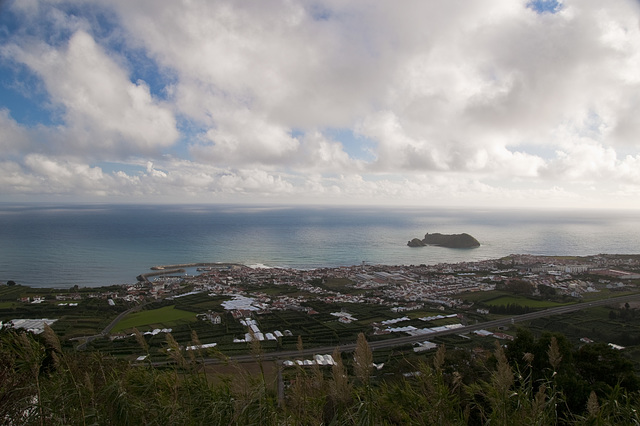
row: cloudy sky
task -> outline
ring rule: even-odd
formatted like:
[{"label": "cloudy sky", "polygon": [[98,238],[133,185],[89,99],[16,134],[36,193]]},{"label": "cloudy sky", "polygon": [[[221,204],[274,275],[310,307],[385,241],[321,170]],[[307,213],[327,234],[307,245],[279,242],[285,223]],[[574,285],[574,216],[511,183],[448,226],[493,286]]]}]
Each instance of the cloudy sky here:
[{"label": "cloudy sky", "polygon": [[0,201],[50,200],[104,202],[205,202],[375,204],[442,206],[640,207],[640,0],[512,0],[320,1],[32,0],[0,1]]}]

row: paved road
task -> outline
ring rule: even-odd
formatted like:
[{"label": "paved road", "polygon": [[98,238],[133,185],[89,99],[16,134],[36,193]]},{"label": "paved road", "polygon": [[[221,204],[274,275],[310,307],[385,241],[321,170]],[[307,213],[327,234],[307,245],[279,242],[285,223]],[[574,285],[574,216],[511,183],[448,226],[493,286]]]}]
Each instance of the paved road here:
[{"label": "paved road", "polygon": [[81,344],[76,347],[76,350],[85,350],[88,343],[89,343],[97,338],[103,337],[109,334],[110,332],[120,320],[130,313],[135,312],[141,309],[146,305],[152,302],[145,302],[120,313],[110,324],[105,327],[101,333],[96,335],[90,336],[78,337],[71,340],[85,340]]},{"label": "paved road", "polygon": [[[376,350],[420,342],[435,337],[453,334],[463,334],[482,329],[498,327],[549,316],[560,315],[599,306],[604,306],[628,302],[628,301],[640,299],[640,293],[635,295],[628,295],[595,301],[583,302],[565,306],[538,311],[512,317],[489,321],[459,328],[415,336],[404,336],[380,341],[368,342],[371,349]],[[306,349],[299,351],[282,351],[265,353],[261,355],[261,360],[280,360],[311,356],[315,354],[331,354],[337,348],[333,346],[325,346]],[[257,360],[254,355],[229,356],[229,360],[239,362],[248,362]],[[337,347],[340,352],[351,352],[355,350],[355,342]],[[220,363],[219,359],[210,358],[203,361],[207,364]],[[156,365],[166,364],[161,362]]]},{"label": "paved road", "polygon": [[138,311],[151,302],[145,302],[135,306],[127,310],[120,313],[108,326],[104,328],[100,335],[104,336],[108,334],[115,326],[120,320],[130,313]]}]

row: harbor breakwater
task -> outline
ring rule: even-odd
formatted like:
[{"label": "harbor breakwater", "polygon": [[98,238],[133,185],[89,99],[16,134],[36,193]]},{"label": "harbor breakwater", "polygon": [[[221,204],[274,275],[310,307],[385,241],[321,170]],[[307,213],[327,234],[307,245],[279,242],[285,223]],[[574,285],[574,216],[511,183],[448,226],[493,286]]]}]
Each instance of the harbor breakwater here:
[{"label": "harbor breakwater", "polygon": [[162,265],[154,266],[150,268],[153,272],[138,275],[136,278],[139,282],[149,282],[148,278],[151,277],[180,273],[184,273],[186,268],[194,268],[192,267],[200,268],[223,269],[229,269],[244,266],[236,263],[218,263],[206,262],[204,263],[190,263],[167,265]]}]

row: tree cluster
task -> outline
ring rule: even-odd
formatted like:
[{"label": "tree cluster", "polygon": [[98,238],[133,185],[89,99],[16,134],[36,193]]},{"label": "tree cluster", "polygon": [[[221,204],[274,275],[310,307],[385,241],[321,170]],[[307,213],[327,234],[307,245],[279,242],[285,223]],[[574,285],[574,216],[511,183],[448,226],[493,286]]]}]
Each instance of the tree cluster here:
[{"label": "tree cluster", "polygon": [[532,311],[532,308],[514,303],[510,303],[505,305],[493,305],[489,307],[489,311],[493,314],[508,315],[519,315],[527,313]]},{"label": "tree cluster", "polygon": [[532,295],[534,290],[534,286],[530,282],[520,279],[511,279],[506,282],[498,284],[496,288],[500,290],[504,290],[518,295],[522,295],[527,296]]}]

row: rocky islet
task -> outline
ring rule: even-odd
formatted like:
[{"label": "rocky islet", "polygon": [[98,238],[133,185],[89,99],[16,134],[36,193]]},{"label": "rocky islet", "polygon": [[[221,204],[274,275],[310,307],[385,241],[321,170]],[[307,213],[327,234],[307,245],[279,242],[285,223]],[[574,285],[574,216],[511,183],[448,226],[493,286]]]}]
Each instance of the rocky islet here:
[{"label": "rocky islet", "polygon": [[406,243],[410,247],[420,247],[432,245],[450,248],[475,248],[481,246],[478,240],[472,236],[466,233],[456,234],[427,233],[423,239],[414,238]]}]

